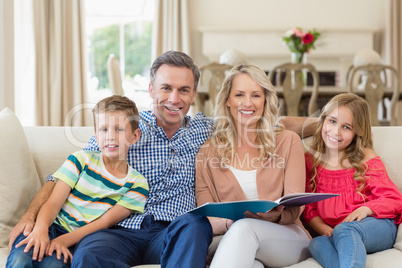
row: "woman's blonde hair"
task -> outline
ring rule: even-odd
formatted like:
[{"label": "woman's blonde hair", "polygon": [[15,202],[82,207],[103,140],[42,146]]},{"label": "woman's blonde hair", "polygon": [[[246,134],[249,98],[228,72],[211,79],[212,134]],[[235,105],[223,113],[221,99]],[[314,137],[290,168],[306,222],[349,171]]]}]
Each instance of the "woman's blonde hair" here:
[{"label": "woman's blonde hair", "polygon": [[361,182],[361,184],[357,190],[360,194],[365,186],[366,179],[364,178],[367,167],[367,165],[361,161],[364,159],[364,148],[373,148],[370,116],[368,103],[362,98],[352,93],[342,93],[332,98],[324,107],[319,119],[318,126],[313,136],[313,142],[311,147],[311,151],[313,156],[312,161],[313,165],[310,172],[311,180],[310,186],[312,191],[316,191],[316,182],[319,172],[318,167],[323,165],[323,156],[326,152],[326,148],[325,143],[322,137],[322,131],[325,119],[329,114],[337,108],[344,107],[348,108],[353,117],[352,125],[355,136],[350,145],[345,148],[345,153],[340,160],[341,164],[346,158],[355,169],[354,179]]},{"label": "woman's blonde hair", "polygon": [[222,162],[226,163],[234,157],[236,142],[238,138],[237,132],[234,123],[234,119],[230,113],[230,109],[226,104],[230,94],[234,79],[240,74],[247,74],[258,84],[262,87],[265,98],[263,113],[257,122],[257,138],[256,142],[260,153],[260,160],[268,156],[273,154],[276,148],[276,135],[284,128],[280,122],[276,122],[278,117],[278,99],[274,88],[264,71],[255,65],[240,64],[232,68],[223,83],[220,91],[217,96],[217,101],[214,113],[215,117],[215,129],[212,135],[211,141],[218,149],[218,155]]}]

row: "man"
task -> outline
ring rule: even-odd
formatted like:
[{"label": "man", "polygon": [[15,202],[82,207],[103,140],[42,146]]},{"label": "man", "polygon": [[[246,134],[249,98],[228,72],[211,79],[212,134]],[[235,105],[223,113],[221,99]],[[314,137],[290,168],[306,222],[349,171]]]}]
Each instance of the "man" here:
[{"label": "man", "polygon": [[[140,140],[129,150],[127,162],[147,179],[150,187],[147,203],[143,214],[134,214],[111,229],[102,230],[84,238],[77,246],[72,263],[72,267],[130,267],[134,265],[161,263],[163,267],[205,267],[208,247],[212,239],[212,230],[207,218],[184,213],[195,207],[194,184],[194,161],[199,148],[209,136],[213,121],[198,113],[194,118],[186,116],[195,97],[200,74],[198,68],[189,56],[181,52],[169,51],[157,58],[151,68],[149,93],[153,99],[153,111],[140,112]],[[10,243],[14,240],[17,234],[23,232],[27,235],[32,229],[37,211],[52,191],[54,183],[50,181],[43,186],[22,218],[10,235]],[[85,150],[99,150],[93,137]]]},{"label": "man", "polygon": [[[195,207],[194,184],[194,167],[195,157],[200,147],[209,137],[213,122],[202,114],[198,114],[192,118],[186,116],[195,97],[200,74],[198,68],[187,54],[175,51],[169,51],[158,57],[151,66],[149,92],[153,100],[152,112],[140,112],[140,124],[141,136],[139,141],[129,150],[127,162],[147,179],[149,184],[149,195],[143,214],[133,214],[114,228],[96,232],[82,239],[77,246],[73,259],[72,267],[130,267],[134,265],[161,263],[163,267],[205,267],[208,247],[212,239],[212,229],[207,218],[184,213]],[[54,186],[53,182],[49,181],[42,187],[21,219],[9,236],[11,246],[15,238],[22,232],[27,236],[32,230],[36,216],[42,204],[46,201]],[[292,118],[287,120],[286,125],[295,126],[295,130],[299,130],[305,119]],[[98,150],[96,143],[92,138],[86,150]]]}]

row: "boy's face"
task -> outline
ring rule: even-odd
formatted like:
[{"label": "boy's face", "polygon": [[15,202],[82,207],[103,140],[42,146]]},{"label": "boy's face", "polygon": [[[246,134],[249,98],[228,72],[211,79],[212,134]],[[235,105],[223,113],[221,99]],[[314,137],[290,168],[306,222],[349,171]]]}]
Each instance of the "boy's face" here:
[{"label": "boy's face", "polygon": [[121,111],[106,111],[106,112],[97,114],[95,118],[96,120],[95,125],[96,123],[96,138],[99,148],[103,155],[111,159],[116,160],[126,160],[128,151],[131,144],[137,142],[140,136],[140,129],[133,130],[125,112]]}]

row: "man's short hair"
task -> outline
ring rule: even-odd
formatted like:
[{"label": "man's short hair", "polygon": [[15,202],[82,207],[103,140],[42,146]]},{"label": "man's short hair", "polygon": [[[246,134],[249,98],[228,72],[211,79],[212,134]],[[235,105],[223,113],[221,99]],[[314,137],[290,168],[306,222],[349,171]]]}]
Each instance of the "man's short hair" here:
[{"label": "man's short hair", "polygon": [[178,67],[184,67],[189,69],[192,71],[194,79],[194,90],[198,89],[197,88],[200,77],[200,72],[198,67],[194,63],[193,59],[185,53],[177,51],[168,51],[159,56],[153,63],[150,70],[150,80],[151,84],[153,84],[157,70],[164,64],[171,66]]}]

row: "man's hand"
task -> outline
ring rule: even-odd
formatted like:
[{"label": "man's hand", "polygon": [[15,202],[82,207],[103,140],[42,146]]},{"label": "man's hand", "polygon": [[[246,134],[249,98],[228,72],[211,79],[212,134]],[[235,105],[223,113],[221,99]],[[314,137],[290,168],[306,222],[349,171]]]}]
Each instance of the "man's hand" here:
[{"label": "man's hand", "polygon": [[243,214],[245,214],[245,218],[252,218],[267,221],[276,223],[280,221],[282,212],[284,208],[284,206],[280,205],[267,212],[263,213],[264,212],[253,213],[249,211],[247,211]]},{"label": "man's hand", "polygon": [[41,207],[46,201],[50,195],[55,185],[54,181],[49,181],[43,186],[35,196],[24,215],[22,216],[20,220],[17,224],[13,229],[9,235],[9,250],[11,251],[12,246],[16,238],[22,233],[27,236],[31,233],[34,227],[35,223],[36,217]]},{"label": "man's hand", "polygon": [[32,231],[34,227],[35,223],[34,221],[27,219],[21,218],[20,220],[10,233],[9,236],[9,242],[8,246],[10,251],[11,251],[13,245],[16,238],[21,234],[22,234],[27,237]]}]

